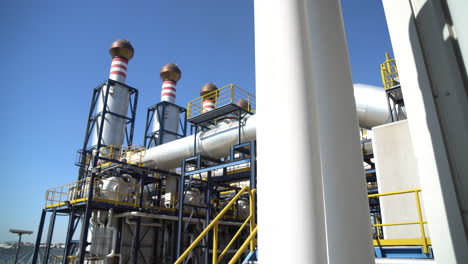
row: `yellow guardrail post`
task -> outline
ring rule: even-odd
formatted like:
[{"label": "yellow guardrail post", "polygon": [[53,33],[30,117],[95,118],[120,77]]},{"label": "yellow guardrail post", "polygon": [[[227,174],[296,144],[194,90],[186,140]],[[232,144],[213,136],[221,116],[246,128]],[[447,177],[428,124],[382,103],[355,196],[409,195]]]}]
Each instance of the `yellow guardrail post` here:
[{"label": "yellow guardrail post", "polygon": [[386,80],[385,69],[384,64],[381,64],[380,66],[381,72],[381,76],[382,82],[384,86],[385,91],[387,88]]},{"label": "yellow guardrail post", "polygon": [[429,248],[430,240],[426,236],[424,226],[427,222],[423,220],[423,218],[420,200],[419,193],[422,189],[412,189],[410,190],[400,191],[384,193],[368,195],[369,198],[374,198],[384,196],[388,196],[392,195],[413,193],[415,194],[416,206],[417,211],[418,215],[418,221],[412,222],[390,223],[386,224],[382,223],[378,223],[371,226],[376,227],[376,228],[386,226],[409,225],[419,225],[421,234],[421,239],[392,239],[386,240],[381,238],[380,230],[377,231],[378,235],[376,240],[373,243],[379,245],[384,243],[388,245],[402,245],[400,244],[392,244],[395,243],[409,243],[405,245],[421,245],[425,254],[429,254]]},{"label": "yellow guardrail post", "polygon": [[230,96],[231,98],[230,103],[234,103],[234,85],[232,84],[230,84]]},{"label": "yellow guardrail post", "polygon": [[218,251],[218,223],[216,222],[214,226],[213,235],[213,239],[212,256],[212,262],[213,264],[217,264],[218,263],[217,259]]},{"label": "yellow guardrail post", "polygon": [[419,191],[415,191],[416,204],[418,212],[419,224],[423,242],[423,249],[425,254],[428,254],[429,252],[425,232],[423,219],[422,214],[421,206],[420,204]]},{"label": "yellow guardrail post", "polygon": [[[257,190],[253,190],[249,192],[249,206],[251,218],[250,219],[250,233],[252,233],[254,229],[255,223],[255,205],[254,207],[255,199],[254,195],[253,193]],[[254,244],[253,240],[251,240],[250,245],[250,251],[254,251]]]}]

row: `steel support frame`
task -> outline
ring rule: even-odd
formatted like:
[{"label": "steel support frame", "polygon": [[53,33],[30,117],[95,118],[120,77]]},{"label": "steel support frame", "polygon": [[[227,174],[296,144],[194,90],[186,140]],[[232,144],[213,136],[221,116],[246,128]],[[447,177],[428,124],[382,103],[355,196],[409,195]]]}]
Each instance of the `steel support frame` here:
[{"label": "steel support frame", "polygon": [[[93,208],[94,186],[95,177],[98,176],[100,169],[95,167],[98,163],[100,153],[97,151],[92,161],[93,167],[89,172],[83,164],[86,164],[87,156],[93,152],[89,149],[94,149],[98,150],[105,146],[102,142],[102,137],[105,118],[107,114],[119,116],[126,119],[125,137],[127,145],[131,146],[133,142],[134,127],[138,98],[138,90],[127,85],[110,79],[109,79],[95,89],[94,88],[90,109],[83,147],[83,153],[80,160],[81,165],[78,180],[89,177],[87,198],[84,215],[82,221],[82,227],[80,237],[79,254],[80,252],[78,263],[83,264],[85,259],[86,253],[88,231],[90,223],[89,222]],[[129,117],[117,115],[117,114],[107,110],[107,105],[109,96],[110,86],[118,84],[128,89],[130,94],[129,101],[130,115]],[[89,140],[95,126],[99,128],[97,144],[96,146],[89,146]],[[102,91],[107,91],[104,95],[104,100],[102,110],[103,111],[95,113],[100,110],[95,108]],[[98,120],[101,122],[98,126],[95,125]],[[98,116],[102,116],[103,117],[99,120]],[[92,175],[88,175],[90,171]]]},{"label": "steel support frame", "polygon": [[386,93],[389,115],[390,113],[391,121],[394,122],[399,121],[398,113],[397,110],[397,106],[401,105],[404,106],[403,99],[400,99],[396,98],[391,94],[394,92],[401,93],[401,87],[399,84],[398,86],[390,88],[385,91]]},{"label": "steel support frame", "polygon": [[32,264],[36,264],[38,255],[40,249],[40,245],[42,236],[45,219],[47,211],[44,208],[42,211],[39,225],[37,235],[34,249],[32,261]]},{"label": "steel support frame", "polygon": [[[147,109],[145,129],[144,136],[144,147],[148,148],[160,145],[163,143],[162,140],[166,132],[167,133],[175,135],[179,138],[187,136],[187,122],[186,109],[175,104],[165,101],[159,103],[152,106]],[[180,133],[176,133],[169,131],[165,129],[165,114],[167,106],[178,108],[179,112],[179,129]],[[157,114],[157,118],[161,128],[157,131],[151,131],[151,127],[154,121],[155,111]],[[180,114],[184,114],[182,118]]]},{"label": "steel support frame", "polygon": [[[221,169],[226,173],[226,168],[241,164],[250,163],[250,175],[249,180],[251,189],[256,189],[256,140],[252,141],[246,142],[237,145],[231,146],[229,158],[229,162],[224,163],[202,168],[202,163],[203,157],[200,155],[188,158],[182,161],[181,172],[179,183],[178,212],[177,230],[176,253],[175,252],[176,258],[180,257],[183,249],[183,208],[184,204],[183,203],[185,195],[185,177],[206,172],[208,173],[207,182],[208,189],[207,192],[207,201],[210,201],[212,197],[212,191],[216,184],[220,184],[220,182],[214,182],[211,176],[211,171]],[[235,156],[236,152],[245,153],[245,148],[249,148],[249,157],[235,161]],[[209,225],[211,211],[210,204],[209,204],[205,218],[205,225]],[[187,164],[194,160],[196,163],[196,170],[187,171]],[[209,258],[208,253],[208,243],[206,243],[207,248],[204,256],[205,260]]]},{"label": "steel support frame", "polygon": [[73,208],[71,208],[69,214],[69,218],[65,243],[65,247],[62,262],[62,264],[66,264],[68,260],[67,258],[68,258],[70,252],[71,246],[71,241],[76,230],[78,222],[79,222],[79,215],[76,215]]},{"label": "steel support frame", "polygon": [[50,218],[49,223],[48,233],[46,243],[45,251],[43,261],[43,263],[48,263],[48,260],[50,252],[50,248],[52,241],[53,234],[55,223],[57,213],[54,209]]},{"label": "steel support frame", "polygon": [[[126,119],[125,136],[126,145],[130,147],[133,143],[133,139],[138,97],[138,90],[123,83],[108,79],[104,83],[93,89],[93,94],[91,100],[86,129],[82,149],[80,150],[81,154],[79,164],[80,167],[78,180],[86,178],[88,175],[88,168],[89,164],[87,164],[88,156],[92,153],[92,149],[98,150],[105,146],[102,142],[102,128],[103,128],[106,115],[114,115]],[[107,105],[109,96],[109,92],[104,95],[103,109],[100,111],[96,107],[101,94],[104,91],[110,91],[109,86],[117,84],[128,89],[130,94],[129,101],[130,116],[122,116],[107,110]],[[95,146],[89,146],[91,136],[95,127],[100,128],[98,132],[98,144]],[[102,116],[99,126],[96,126],[96,122],[99,120],[99,116]]]}]

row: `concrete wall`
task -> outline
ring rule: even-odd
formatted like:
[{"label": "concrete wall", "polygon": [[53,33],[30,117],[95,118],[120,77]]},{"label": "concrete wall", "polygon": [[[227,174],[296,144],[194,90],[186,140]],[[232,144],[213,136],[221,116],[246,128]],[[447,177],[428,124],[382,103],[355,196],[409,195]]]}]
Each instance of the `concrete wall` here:
[{"label": "concrete wall", "polygon": [[[373,142],[374,155],[375,159],[379,193],[383,193],[414,189],[419,189],[420,186],[417,163],[417,158],[414,151],[408,127],[408,120],[397,122],[373,128],[374,137]],[[390,196],[380,197],[380,202],[382,213],[382,219],[383,223],[413,222],[418,221],[418,217],[416,203],[416,198],[414,193],[409,193]],[[383,228],[385,239],[417,238],[421,237],[419,225],[407,225],[403,226],[391,226]],[[427,226],[426,228],[426,236],[428,236]],[[423,211],[423,220],[425,218]]]}]

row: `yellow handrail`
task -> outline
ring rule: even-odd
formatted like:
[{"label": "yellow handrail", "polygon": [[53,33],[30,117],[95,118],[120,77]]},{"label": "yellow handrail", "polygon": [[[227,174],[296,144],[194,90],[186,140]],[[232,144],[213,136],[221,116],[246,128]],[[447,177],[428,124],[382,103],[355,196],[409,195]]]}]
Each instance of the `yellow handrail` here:
[{"label": "yellow handrail", "polygon": [[[232,245],[234,240],[239,236],[240,232],[236,233],[235,237],[229,243],[225,250],[221,254],[218,259],[218,226],[219,222],[222,218],[229,210],[240,197],[243,193],[247,192],[249,195],[250,208],[250,212],[249,216],[243,224],[240,229],[241,230],[250,222],[251,236],[255,224],[254,219],[255,212],[254,211],[254,194],[255,190],[250,190],[249,186],[244,186],[233,198],[213,220],[181,255],[173,264],[180,264],[190,253],[202,240],[208,233],[213,228],[213,246],[212,263],[217,264],[226,253],[228,248]],[[252,252],[254,247],[253,241],[252,239],[248,244],[250,244]]]},{"label": "yellow handrail", "polygon": [[397,67],[395,59],[390,57],[389,53],[385,53],[386,59],[387,60],[380,65],[382,82],[385,90],[389,89],[395,86],[399,81],[399,76]]},{"label": "yellow handrail", "polygon": [[[427,222],[423,220],[422,212],[419,195],[419,192],[421,192],[421,189],[412,189],[408,190],[392,192],[376,194],[368,195],[368,198],[374,198],[378,197],[395,195],[402,194],[414,193],[415,195],[417,214],[418,212],[418,221],[411,222],[389,223],[383,224],[385,223],[375,224],[371,225],[376,228],[380,227],[385,226],[410,225],[419,225],[420,229],[421,237],[421,244],[423,248],[423,252],[428,255],[429,251],[429,245],[428,240],[425,233],[424,226]],[[386,240],[378,238],[374,240],[374,244],[381,244],[380,240]],[[403,240],[398,240],[401,241]]]},{"label": "yellow handrail", "polygon": [[[229,262],[228,264],[235,264],[249,244],[251,244],[253,241],[258,230],[258,226],[256,226],[252,231],[248,238],[246,240],[241,246],[234,256],[233,257]],[[252,249],[251,252],[253,251]]]},{"label": "yellow handrail", "polygon": [[225,86],[216,90],[210,92],[194,99],[188,102],[187,109],[187,118],[189,119],[204,113],[203,106],[203,100],[208,99],[212,100],[217,108],[229,104],[234,104],[241,100],[245,100],[247,104],[247,110],[251,112],[255,112],[255,96],[251,94],[239,87],[233,84],[229,84]]}]

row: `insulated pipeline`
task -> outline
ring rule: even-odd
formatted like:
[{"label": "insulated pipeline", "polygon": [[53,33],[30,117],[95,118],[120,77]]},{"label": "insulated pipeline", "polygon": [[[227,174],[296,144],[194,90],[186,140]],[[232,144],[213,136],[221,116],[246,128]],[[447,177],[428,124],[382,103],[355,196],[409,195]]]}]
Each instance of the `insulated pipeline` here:
[{"label": "insulated pipeline", "polygon": [[[238,134],[239,130],[237,121],[228,120],[227,123],[222,122],[216,127],[207,131],[199,133],[195,136],[193,135],[151,148],[146,151],[146,155],[142,158],[142,162],[145,166],[152,167],[157,167],[163,169],[171,169],[179,167],[183,159],[196,155],[202,155],[214,158],[220,158],[229,155],[230,147],[238,143]],[[247,118],[243,125],[241,125],[241,142],[245,142],[253,140],[257,137],[255,129],[256,125],[256,115]],[[137,154],[129,159],[135,161],[140,158]],[[196,153],[194,149],[196,143]]]},{"label": "insulated pipeline", "polygon": [[[146,150],[146,155],[142,158],[142,162],[145,166],[152,167],[157,167],[163,169],[171,169],[179,167],[183,159],[196,155],[202,155],[214,158],[220,158],[229,155],[230,146],[234,145],[238,143],[238,121],[230,120],[225,122],[221,122],[217,127],[197,134],[196,141],[193,135],[166,143]],[[358,114],[359,124],[361,127],[370,128],[374,126],[385,124],[389,121],[389,116],[386,103],[385,91],[380,87],[358,84],[354,84],[355,97]],[[241,142],[246,142],[256,139],[256,115],[247,118],[241,126]],[[140,157],[137,155],[129,158],[135,162]],[[193,152],[196,143],[196,153]]]}]

